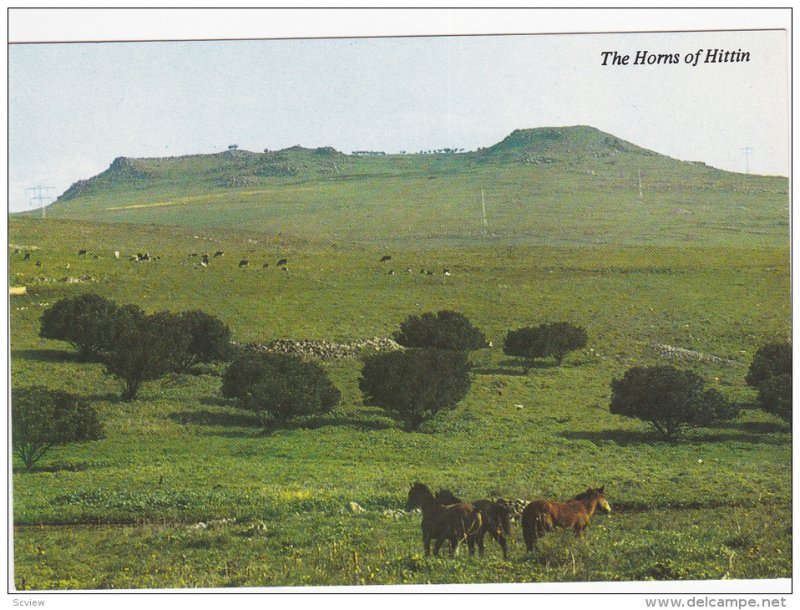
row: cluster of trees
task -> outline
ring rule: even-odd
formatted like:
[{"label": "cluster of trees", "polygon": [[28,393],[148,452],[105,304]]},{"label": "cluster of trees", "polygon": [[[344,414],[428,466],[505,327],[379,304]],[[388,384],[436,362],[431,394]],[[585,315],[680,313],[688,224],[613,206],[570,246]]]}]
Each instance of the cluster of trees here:
[{"label": "cluster of trees", "polygon": [[[174,372],[186,372],[199,363],[228,360],[220,392],[241,407],[256,413],[263,426],[283,423],[294,417],[330,412],[340,402],[341,394],[320,365],[290,355],[231,349],[231,330],[217,318],[201,311],[146,313],[134,305],[120,305],[93,293],[60,300],[42,314],[40,336],[72,343],[81,360],[103,362],[106,372],[123,381],[122,399],[133,400],[143,382]],[[379,406],[411,431],[440,411],[453,409],[467,394],[471,386],[469,352],[490,346],[485,335],[461,313],[450,311],[408,316],[392,336],[405,350],[375,354],[365,359],[358,383],[365,404]],[[644,420],[664,436],[736,417],[738,409],[694,372],[668,366],[632,367],[622,377],[611,381],[611,413]],[[12,403],[14,451],[28,469],[51,448],[57,445],[101,438],[103,431],[95,410],[77,396],[37,387],[15,389]],[[520,358],[527,373],[535,358],[554,358],[559,365],[569,352],[586,346],[588,339],[585,329],[564,321],[509,331],[504,340],[503,353]],[[767,344],[757,351],[745,381],[757,390],[762,408],[791,422],[791,345]]]},{"label": "cluster of trees", "polygon": [[40,337],[65,341],[73,345],[82,361],[97,361],[105,364],[106,372],[124,382],[123,400],[133,400],[143,382],[157,378],[172,372],[185,372],[198,363],[225,359],[230,349],[230,329],[216,317],[199,310],[174,313],[165,311],[148,315],[135,304],[120,305],[96,294],[89,293],[60,300],[44,312],[41,320]]},{"label": "cluster of trees", "polygon": [[[628,370],[621,379],[615,379],[611,381],[612,397],[610,408],[611,413],[637,418],[647,422],[656,430],[667,438],[684,430],[730,420],[738,415],[739,409],[716,390],[706,388],[704,379],[692,371],[676,369],[672,366],[654,366],[650,367],[634,367]],[[758,403],[762,409],[783,419],[791,426],[792,412],[791,370],[792,349],[789,343],[771,343],[758,348],[745,379],[748,385],[758,390]]]}]

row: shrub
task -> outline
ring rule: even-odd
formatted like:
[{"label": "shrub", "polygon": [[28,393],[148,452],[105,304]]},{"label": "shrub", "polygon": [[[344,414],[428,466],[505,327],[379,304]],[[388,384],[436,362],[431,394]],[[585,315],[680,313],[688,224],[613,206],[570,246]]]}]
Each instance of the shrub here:
[{"label": "shrub", "polygon": [[443,350],[470,351],[487,347],[488,343],[485,336],[479,329],[475,328],[463,314],[452,311],[439,311],[437,314],[425,313],[419,316],[411,315],[405,321],[401,323],[400,330],[394,333],[394,340],[402,346],[414,348],[433,348]]},{"label": "shrub", "polygon": [[705,389],[703,379],[691,371],[677,369],[671,366],[634,367],[626,371],[622,379],[615,379],[611,381],[612,397],[610,407],[611,413],[640,419],[647,422],[663,435],[669,437],[686,428],[699,427],[736,417],[738,411],[715,389]]},{"label": "shrub", "polygon": [[760,385],[758,391],[758,399],[762,409],[767,412],[779,417],[791,425],[792,421],[792,375],[789,373],[784,373],[769,378]]},{"label": "shrub", "polygon": [[66,341],[75,347],[81,360],[87,360],[99,357],[103,349],[110,344],[109,323],[117,309],[117,304],[94,293],[88,293],[59,300],[44,312],[41,318],[40,337]]},{"label": "shrub", "polygon": [[528,327],[510,331],[507,334],[504,343],[504,354],[526,359],[526,373],[531,367],[531,361],[536,358],[554,357],[559,366],[569,352],[586,346],[588,339],[585,329],[567,322],[559,322],[555,323],[543,324],[535,328]]},{"label": "shrub", "polygon": [[162,312],[147,316],[136,306],[127,305],[118,309],[112,324],[113,345],[103,359],[107,373],[120,379],[126,384],[121,397],[125,400],[132,400],[136,395],[141,384],[145,381],[155,379],[176,370],[185,359],[188,349],[189,337],[185,332],[178,315],[167,312]]},{"label": "shrub", "polygon": [[294,356],[280,354],[245,352],[236,357],[227,368],[223,377],[222,392],[223,396],[236,399],[241,407],[255,412],[265,426],[272,421],[284,422],[296,416],[317,414],[327,412],[337,405],[342,395],[329,379],[323,368],[316,363],[304,361]]},{"label": "shrub", "polygon": [[180,364],[181,370],[186,370],[199,363],[206,363],[218,360],[224,360],[229,356],[231,331],[223,322],[216,317],[199,310],[181,312],[178,317],[183,327],[183,331],[188,337],[188,344],[185,358]]},{"label": "shrub", "polygon": [[754,357],[746,377],[746,383],[753,388],[758,388],[764,382],[772,377],[784,374],[791,374],[792,370],[792,348],[790,344],[786,343],[774,343],[767,344],[758,349]]},{"label": "shrub", "polygon": [[55,391],[39,386],[16,389],[12,394],[12,448],[28,470],[54,446],[102,438],[103,432],[95,409],[90,405],[76,396],[60,391]]},{"label": "shrub", "polygon": [[393,417],[403,422],[407,430],[416,430],[424,420],[443,410],[453,409],[466,395],[470,386],[469,365],[466,353],[442,350],[419,349],[378,354],[366,360],[359,381],[365,404],[374,404],[383,408]]}]

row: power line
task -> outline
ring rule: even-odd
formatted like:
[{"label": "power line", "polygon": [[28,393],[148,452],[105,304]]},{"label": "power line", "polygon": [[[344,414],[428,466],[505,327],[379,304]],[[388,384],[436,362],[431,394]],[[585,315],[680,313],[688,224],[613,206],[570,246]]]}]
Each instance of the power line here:
[{"label": "power line", "polygon": [[38,201],[41,212],[42,218],[46,218],[46,208],[43,202],[46,200],[53,200],[54,198],[46,194],[48,190],[55,189],[55,187],[45,186],[40,183],[36,186],[27,188],[25,192],[33,191],[34,195],[29,198],[29,203],[33,208],[34,201]]}]

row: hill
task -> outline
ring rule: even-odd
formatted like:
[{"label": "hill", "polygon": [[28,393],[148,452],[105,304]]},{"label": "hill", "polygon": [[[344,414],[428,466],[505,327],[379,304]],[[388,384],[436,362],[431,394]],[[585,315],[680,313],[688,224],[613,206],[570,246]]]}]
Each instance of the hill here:
[{"label": "hill", "polygon": [[[496,145],[464,153],[451,150],[389,156],[380,152],[347,154],[328,147],[310,149],[299,146],[261,153],[239,150],[203,155],[147,159],[117,158],[104,173],[75,183],[47,209],[50,217],[112,222],[150,223],[191,226],[228,226],[330,240],[402,245],[479,243],[489,239],[495,242],[558,245],[593,244],[645,244],[786,245],[788,237],[788,179],[781,177],[743,175],[719,170],[697,162],[680,161],[640,147],[588,126],[516,130]],[[488,235],[483,232],[481,193],[485,195]]]}]

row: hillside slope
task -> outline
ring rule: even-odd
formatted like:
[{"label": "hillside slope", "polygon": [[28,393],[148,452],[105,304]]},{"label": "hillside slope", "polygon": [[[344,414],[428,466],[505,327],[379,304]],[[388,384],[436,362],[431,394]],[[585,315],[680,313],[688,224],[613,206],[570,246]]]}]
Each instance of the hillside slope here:
[{"label": "hillside slope", "polygon": [[[788,243],[788,180],[782,177],[752,176],[721,171],[697,162],[679,161],[642,148],[588,126],[517,130],[492,147],[461,153],[347,155],[330,147],[309,149],[300,146],[262,153],[234,150],[214,154],[152,159],[117,158],[105,172],[74,184],[47,209],[49,216],[101,221],[237,227],[338,241],[403,244],[492,242],[551,244],[611,243],[618,244],[649,244],[784,245]],[[489,231],[483,232],[482,191]]]}]

